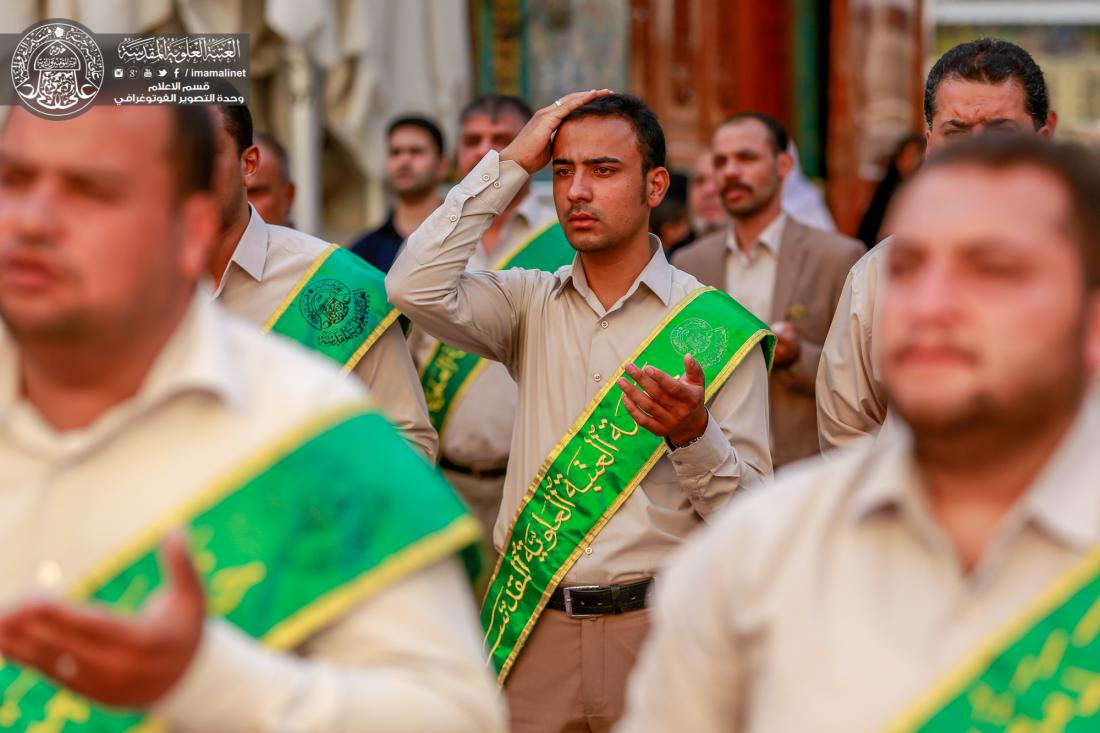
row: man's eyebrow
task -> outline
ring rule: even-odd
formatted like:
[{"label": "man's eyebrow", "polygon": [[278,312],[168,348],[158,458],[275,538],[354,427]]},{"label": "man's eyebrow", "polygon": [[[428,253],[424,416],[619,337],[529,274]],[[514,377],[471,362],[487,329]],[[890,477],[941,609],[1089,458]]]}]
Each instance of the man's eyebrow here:
[{"label": "man's eyebrow", "polygon": [[551,163],[553,165],[572,165],[573,160],[565,158],[554,158]]},{"label": "man's eyebrow", "polygon": [[598,157],[590,158],[584,160],[583,163],[590,166],[592,165],[609,164],[621,164],[621,160],[612,156],[602,156]]},{"label": "man's eyebrow", "polygon": [[940,127],[951,127],[959,129],[970,129],[975,125],[956,119],[951,119],[944,122]]},{"label": "man's eyebrow", "polygon": [[1016,126],[1017,124],[1016,120],[1009,118],[993,118],[985,122],[985,126],[1001,126],[1003,125]]}]

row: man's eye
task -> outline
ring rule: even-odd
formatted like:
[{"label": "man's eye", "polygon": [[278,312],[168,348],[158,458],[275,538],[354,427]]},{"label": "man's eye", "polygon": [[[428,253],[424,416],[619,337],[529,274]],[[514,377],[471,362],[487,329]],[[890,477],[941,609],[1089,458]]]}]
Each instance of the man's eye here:
[{"label": "man's eye", "polygon": [[554,176],[562,177],[570,174],[572,170],[565,168],[559,168],[554,170]]}]

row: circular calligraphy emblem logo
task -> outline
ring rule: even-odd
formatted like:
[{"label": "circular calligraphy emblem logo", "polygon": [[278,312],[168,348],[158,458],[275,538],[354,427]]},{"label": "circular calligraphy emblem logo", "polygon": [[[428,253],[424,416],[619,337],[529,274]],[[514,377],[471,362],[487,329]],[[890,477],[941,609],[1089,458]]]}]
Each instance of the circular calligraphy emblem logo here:
[{"label": "circular calligraphy emblem logo", "polygon": [[719,363],[727,353],[728,335],[725,329],[714,327],[702,318],[695,317],[686,319],[675,327],[669,335],[670,343],[681,355],[690,354],[705,368]]},{"label": "circular calligraphy emblem logo", "polygon": [[22,37],[12,57],[11,72],[14,88],[23,105],[39,116],[55,119],[63,119],[80,114],[93,102],[100,90],[104,77],[104,60],[101,50],[90,32],[79,24],[65,20],[48,20],[31,27]]},{"label": "circular calligraphy emblem logo", "polygon": [[299,302],[300,311],[307,322],[316,329],[324,331],[343,322],[351,310],[352,294],[349,288],[337,279],[325,278],[309,285],[301,295]]}]

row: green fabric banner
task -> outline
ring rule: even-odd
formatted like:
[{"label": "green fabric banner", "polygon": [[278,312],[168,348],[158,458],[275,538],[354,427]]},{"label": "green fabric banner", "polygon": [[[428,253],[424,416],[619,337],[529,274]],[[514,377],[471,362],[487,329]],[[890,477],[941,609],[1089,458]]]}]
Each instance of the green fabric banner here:
[{"label": "green fabric banner", "polygon": [[317,260],[295,286],[282,304],[268,320],[264,329],[287,337],[338,362],[346,373],[351,371],[374,343],[397,318],[399,314],[387,300],[383,273],[350,251],[332,244]]},{"label": "green fabric banner", "polygon": [[[502,683],[552,593],[577,558],[667,450],[664,440],[639,426],[622,405],[623,392],[616,382],[625,373],[621,365],[542,464],[517,512],[485,598],[481,614],[490,658]],[[702,367],[706,380],[706,400],[710,400],[751,350],[761,343],[769,368],[776,339],[764,324],[724,292],[706,287],[689,295],[666,316],[628,361],[653,366],[671,375],[682,374],[684,354],[691,353]]]},{"label": "green fabric banner", "polygon": [[[206,588],[208,614],[223,618],[272,649],[290,649],[384,587],[447,556],[461,552],[472,578],[477,571],[479,526],[439,474],[420,458],[380,414],[354,407],[299,429],[152,527],[135,529],[136,541],[89,576],[68,594],[73,601],[105,604],[120,613],[134,613],[163,582],[157,553],[167,531],[186,525],[193,560]],[[139,711],[104,708],[60,687],[33,670],[0,661],[0,729],[20,733],[113,733],[159,727]]]},{"label": "green fabric banner", "polygon": [[1100,549],[1096,549],[1072,572],[1055,584],[1033,607],[942,680],[940,684],[888,730],[892,733],[937,733],[941,731],[1032,733],[1089,733],[1100,730]]},{"label": "green fabric banner", "polygon": [[[427,403],[430,421],[440,436],[440,445],[451,409],[457,402],[465,388],[486,364],[481,357],[469,354],[440,342],[431,353],[421,371],[421,380]],[[494,269],[501,270],[517,268],[553,271],[572,262],[575,252],[568,242],[560,224],[556,220],[534,233],[502,259]]]}]

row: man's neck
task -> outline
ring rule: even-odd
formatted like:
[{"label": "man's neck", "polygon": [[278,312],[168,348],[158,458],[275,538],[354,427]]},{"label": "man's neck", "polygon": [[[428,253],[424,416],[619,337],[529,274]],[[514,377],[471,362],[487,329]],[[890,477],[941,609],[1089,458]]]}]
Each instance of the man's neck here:
[{"label": "man's neck", "polygon": [[914,445],[917,464],[927,484],[933,514],[951,539],[965,568],[972,569],[977,565],[995,530],[1005,516],[1029,489],[1052,458],[1075,420],[1077,411],[1069,408],[1061,413],[1023,426],[1009,427],[986,421],[966,431],[938,431],[935,435],[915,436]]},{"label": "man's neck", "polygon": [[502,237],[504,228],[512,218],[529,194],[530,183],[524,185],[504,210],[492,222],[482,235],[481,244],[486,255],[491,258],[498,250],[502,243]]},{"label": "man's neck", "polygon": [[776,199],[765,208],[751,215],[744,217],[731,217],[731,223],[738,247],[745,255],[750,253],[764,231],[782,214],[781,202],[778,195]]},{"label": "man's neck", "polygon": [[393,219],[395,229],[402,239],[407,239],[442,202],[435,191],[431,190],[425,194],[407,198],[398,198],[395,204]]},{"label": "man's neck", "polygon": [[249,223],[252,211],[246,202],[237,211],[228,226],[223,229],[216,251],[209,264],[208,271],[216,285],[219,285]]},{"label": "man's neck", "polygon": [[620,243],[612,248],[598,252],[581,252],[579,257],[589,289],[593,292],[605,309],[610,308],[624,296],[654,256],[649,244],[648,231],[644,229],[629,240]]},{"label": "man's neck", "polygon": [[84,339],[58,339],[19,343],[20,391],[46,421],[58,431],[76,430],[88,426],[113,407],[133,397],[139,390],[153,364],[182,321],[191,302],[192,294],[183,301],[158,314],[155,324],[145,323],[110,335]]}]

